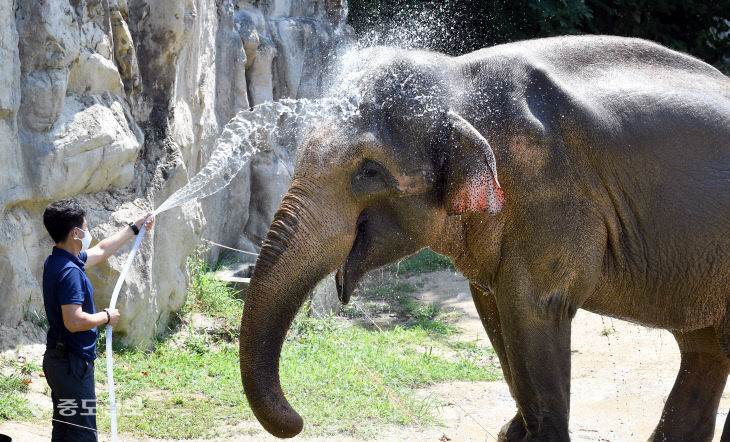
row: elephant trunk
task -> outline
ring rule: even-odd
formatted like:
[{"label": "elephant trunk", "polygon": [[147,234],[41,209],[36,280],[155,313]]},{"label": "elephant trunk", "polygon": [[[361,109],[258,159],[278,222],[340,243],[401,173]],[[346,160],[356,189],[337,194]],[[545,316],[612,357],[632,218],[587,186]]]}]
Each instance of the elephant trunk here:
[{"label": "elephant trunk", "polygon": [[273,435],[280,437],[292,437],[299,433],[304,425],[302,419],[287,401],[281,388],[279,374],[279,360],[283,343],[290,325],[299,309],[317,282],[337,267],[345,258],[354,238],[354,225],[349,229],[345,224],[328,217],[327,222],[311,215],[336,212],[323,210],[321,205],[312,211],[312,205],[293,186],[285,197],[280,208],[276,214],[258,258],[246,296],[240,332],[240,369],[244,390],[253,412],[264,428]]}]

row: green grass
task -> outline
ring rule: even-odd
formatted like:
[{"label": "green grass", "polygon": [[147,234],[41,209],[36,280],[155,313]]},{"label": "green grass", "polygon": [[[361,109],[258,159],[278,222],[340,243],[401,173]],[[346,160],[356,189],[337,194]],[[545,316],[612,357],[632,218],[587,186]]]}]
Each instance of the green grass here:
[{"label": "green grass", "polygon": [[17,419],[21,419],[32,415],[29,404],[24,395],[28,390],[28,386],[24,381],[29,379],[28,372],[31,368],[25,368],[25,363],[23,366],[17,367],[8,375],[0,374],[0,420]]},{"label": "green grass", "polygon": [[[500,373],[483,354],[491,351],[478,345],[464,349],[451,342],[456,330],[442,320],[444,314],[438,306],[418,304],[411,296],[420,287],[405,281],[394,281],[371,287],[370,297],[385,299],[406,322],[380,333],[331,317],[317,321],[302,311],[295,320],[283,349],[280,364],[282,386],[292,404],[305,418],[304,436],[339,434],[360,437],[376,437],[383,426],[392,424],[420,427],[436,423],[439,403],[436,398],[416,393],[418,389],[440,382],[463,380],[476,381],[499,379]],[[120,433],[130,436],[164,438],[202,438],[263,431],[252,414],[242,390],[239,370],[237,336],[243,303],[232,289],[214,278],[200,250],[190,258],[191,279],[188,298],[168,336],[158,338],[151,349],[121,346],[120,340],[115,340],[115,385]],[[32,419],[33,412],[26,396],[29,387],[24,381],[41,368],[29,363],[14,363],[12,374],[0,376],[0,419]],[[109,404],[106,382],[105,335],[102,329],[97,350],[100,356],[96,364],[98,426],[101,431],[110,431]],[[215,319],[216,330],[179,329],[181,325],[190,324],[195,314]]]},{"label": "green grass", "polygon": [[[335,434],[375,438],[384,425],[425,426],[438,422],[439,399],[417,393],[419,389],[435,383],[460,380],[477,381],[499,379],[500,373],[484,355],[492,350],[474,343],[461,344],[452,342],[456,330],[442,320],[444,314],[438,306],[418,304],[411,296],[420,287],[405,281],[393,281],[371,287],[370,297],[386,300],[406,322],[380,333],[331,317],[318,321],[300,312],[284,345],[280,363],[282,386],[292,404],[305,418],[304,435],[312,437]],[[120,340],[115,340],[114,365],[119,431],[127,436],[182,439],[202,438],[263,431],[252,414],[242,390],[239,370],[237,336],[243,304],[234,291],[214,278],[201,250],[190,259],[191,280],[188,299],[169,335],[157,339],[151,349],[120,346]],[[0,419],[32,419],[31,407],[24,395],[29,390],[24,380],[41,367],[16,363],[12,374],[0,377]],[[101,431],[109,431],[110,427],[105,358],[105,338],[103,330],[99,340],[96,368],[98,425]],[[201,315],[215,319],[218,328],[214,331],[178,328]]]},{"label": "green grass", "polygon": [[422,305],[416,302],[411,298],[402,298],[401,302],[405,311],[409,314],[410,318],[406,325],[408,327],[418,327],[438,335],[448,336],[457,332],[457,329],[452,325],[446,322],[440,317],[442,313],[440,306],[433,304]]},{"label": "green grass", "polygon": [[407,328],[396,327],[383,333],[368,331],[360,327],[344,325],[333,320],[324,321],[306,320],[290,338],[282,356],[282,372],[283,386],[295,408],[305,416],[310,426],[310,434],[349,433],[354,425],[364,428],[390,423],[412,426],[421,426],[435,422],[436,404],[432,398],[417,397],[414,390],[434,383],[455,380],[495,380],[499,376],[494,367],[481,365],[468,358],[451,361],[434,354],[433,350],[446,348],[445,344],[431,339],[429,330],[417,327]]},{"label": "green grass", "polygon": [[[304,435],[346,434],[358,437],[374,437],[383,425],[394,424],[420,427],[437,422],[438,400],[416,394],[417,389],[439,382],[462,380],[477,381],[499,379],[499,370],[485,362],[478,348],[471,352],[453,348],[447,339],[455,330],[438,319],[442,312],[437,306],[421,306],[406,295],[417,290],[415,285],[405,282],[394,282],[373,289],[377,295],[393,301],[410,318],[406,324],[383,332],[371,331],[331,317],[321,320],[310,319],[303,310],[297,317],[283,348],[280,364],[282,386],[290,402],[305,419]],[[152,350],[128,348],[115,351],[115,380],[120,432],[140,437],[173,438],[200,438],[233,433],[262,431],[246,402],[240,379],[237,344],[216,334],[208,334],[191,329],[176,339],[159,339]],[[199,253],[191,258],[191,284],[188,300],[180,316],[188,318],[195,312],[221,320],[226,333],[237,334],[243,304],[233,291],[213,278]],[[98,388],[98,423],[101,431],[109,431],[108,400],[105,364],[96,363],[96,381],[103,386]],[[235,426],[248,421],[248,431]],[[235,329],[225,325],[236,323]]]},{"label": "green grass", "polygon": [[389,266],[389,270],[399,275],[406,274],[418,274],[438,270],[454,270],[453,264],[449,258],[438,254],[429,249],[424,249],[410,257],[396,264]]},{"label": "green grass", "polygon": [[[499,379],[498,370],[469,355],[458,355],[455,361],[434,355],[449,348],[447,344],[431,339],[429,331],[420,327],[398,328],[381,333],[337,322],[333,319],[316,320],[300,315],[283,349],[280,374],[283,388],[292,404],[306,419],[305,434],[314,435],[347,433],[362,436],[370,435],[379,424],[395,424],[420,426],[436,422],[434,399],[416,396],[414,390],[438,382],[460,380],[478,381]],[[115,378],[120,428],[127,433],[164,438],[184,438],[213,436],[220,426],[233,426],[242,421],[254,419],[242,392],[238,362],[238,347],[232,343],[208,343],[190,347],[187,341],[179,348],[165,340],[150,352],[131,350],[115,353]],[[100,430],[108,430],[108,398],[105,389],[98,391]],[[105,365],[97,363],[97,382],[106,383]]]},{"label": "green grass", "polygon": [[[115,390],[118,406],[120,430],[140,436],[168,438],[181,438],[200,437],[211,434],[212,430],[224,423],[234,424],[243,419],[252,419],[251,413],[245,405],[238,370],[237,347],[232,344],[189,346],[187,339],[180,347],[176,346],[170,341],[160,341],[153,351],[129,350],[115,353]],[[106,388],[97,391],[100,430],[109,431],[109,404]],[[102,364],[97,364],[96,378],[99,383],[106,384],[106,367]]]}]

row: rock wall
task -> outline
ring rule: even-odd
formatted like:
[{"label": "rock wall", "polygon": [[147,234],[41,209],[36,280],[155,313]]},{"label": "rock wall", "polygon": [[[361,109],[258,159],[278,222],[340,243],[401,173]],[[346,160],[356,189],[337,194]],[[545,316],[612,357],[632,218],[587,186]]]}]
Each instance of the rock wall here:
[{"label": "rock wall", "polygon": [[[334,48],[352,34],[345,24],[347,0],[0,0],[0,233],[0,322],[11,327],[43,310],[40,282],[43,262],[53,245],[42,224],[42,213],[47,203],[74,195],[86,205],[93,238],[101,239],[121,229],[127,221],[158,205],[203,167],[223,126],[237,111],[280,98],[313,98],[321,93],[323,69]],[[118,330],[130,344],[144,344],[164,329],[171,312],[184,305],[188,275],[186,259],[202,237],[256,252],[292,175],[295,140],[285,134],[266,141],[262,150],[225,190],[208,198],[161,214],[152,232],[147,235],[117,304],[123,314]],[[94,286],[97,309],[107,306],[118,274],[132,242],[121,252],[88,272]]]}]

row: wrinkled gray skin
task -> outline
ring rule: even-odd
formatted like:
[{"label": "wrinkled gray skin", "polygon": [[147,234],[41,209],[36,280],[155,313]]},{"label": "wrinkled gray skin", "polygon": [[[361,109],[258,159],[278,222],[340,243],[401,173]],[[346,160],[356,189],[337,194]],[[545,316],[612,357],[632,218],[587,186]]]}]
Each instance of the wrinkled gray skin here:
[{"label": "wrinkled gray skin", "polygon": [[[502,45],[455,58],[433,53],[376,48],[372,72],[357,85],[364,91],[359,116],[348,124],[324,125],[305,141],[298,158],[294,179],[273,222],[254,271],[242,318],[240,357],[243,386],[254,413],[268,432],[281,437],[295,436],[304,423],[283,396],[278,377],[279,355],[288,327],[313,285],[339,267],[337,280],[341,298],[346,303],[359,278],[369,270],[393,262],[426,247],[448,256],[471,283],[472,295],[520,411],[500,432],[501,440],[568,440],[571,320],[578,308],[672,331],[681,349],[681,369],[651,440],[704,441],[712,438],[718,404],[730,367],[730,316],[730,80],[717,70],[693,58],[642,40],[607,37],[562,37]],[[730,438],[727,423],[723,440]]]}]

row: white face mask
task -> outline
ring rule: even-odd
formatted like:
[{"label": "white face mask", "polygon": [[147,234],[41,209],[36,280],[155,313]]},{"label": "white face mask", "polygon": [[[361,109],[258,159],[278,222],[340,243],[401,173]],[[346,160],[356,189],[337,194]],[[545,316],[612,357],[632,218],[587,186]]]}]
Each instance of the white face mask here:
[{"label": "white face mask", "polygon": [[91,234],[89,230],[84,230],[84,237],[82,238],[78,238],[78,236],[74,236],[75,241],[76,240],[80,240],[82,243],[82,247],[81,251],[83,252],[87,250],[91,243],[92,239],[92,238]]}]

